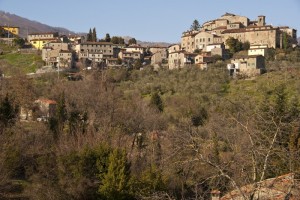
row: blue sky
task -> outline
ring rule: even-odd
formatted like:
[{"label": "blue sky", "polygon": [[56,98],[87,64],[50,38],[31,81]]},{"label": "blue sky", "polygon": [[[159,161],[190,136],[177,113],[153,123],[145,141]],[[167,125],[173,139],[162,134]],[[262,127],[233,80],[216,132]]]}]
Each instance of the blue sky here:
[{"label": "blue sky", "polygon": [[84,0],[19,0],[0,0],[0,10],[8,12],[33,20],[53,26],[63,27],[76,32],[87,32],[90,27],[96,27],[98,38],[102,38],[107,32],[112,36],[131,36],[137,39],[145,41],[168,42],[172,43],[179,42],[181,33],[189,28],[193,20],[196,19],[201,23],[213,19],[218,18],[226,12],[247,16],[251,20],[255,20],[258,15],[265,15],[267,23],[276,26],[286,25],[300,30],[300,0],[198,0]]}]

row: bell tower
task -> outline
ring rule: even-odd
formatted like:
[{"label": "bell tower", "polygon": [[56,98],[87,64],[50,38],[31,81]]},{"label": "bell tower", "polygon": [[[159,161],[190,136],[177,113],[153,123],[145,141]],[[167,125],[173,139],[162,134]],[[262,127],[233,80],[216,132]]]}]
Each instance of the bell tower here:
[{"label": "bell tower", "polygon": [[258,16],[258,21],[257,25],[260,26],[265,26],[266,25],[265,20],[266,17],[262,15]]}]

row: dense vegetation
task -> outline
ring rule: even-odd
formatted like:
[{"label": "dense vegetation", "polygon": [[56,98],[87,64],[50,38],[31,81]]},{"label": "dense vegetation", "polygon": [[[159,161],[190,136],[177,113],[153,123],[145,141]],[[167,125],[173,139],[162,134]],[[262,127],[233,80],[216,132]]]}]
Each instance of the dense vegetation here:
[{"label": "dense vegetation", "polygon": [[[140,70],[112,69],[102,71],[86,72],[83,81],[72,81],[49,74],[31,80],[21,75],[1,80],[0,105],[0,199],[108,199],[210,199],[210,191],[217,188],[223,193],[247,184],[290,172],[298,172],[300,168],[298,158],[300,151],[299,97],[300,93],[300,64],[287,59],[295,51],[290,51],[283,60],[268,61],[268,68],[271,72],[250,80],[234,80],[229,77],[224,63],[211,65],[206,72],[192,67],[179,70],[164,70],[154,71],[150,66]],[[33,101],[40,97],[46,97],[57,101],[57,111],[55,116],[46,122],[24,122],[17,120],[17,114],[21,108],[33,108]]]}]

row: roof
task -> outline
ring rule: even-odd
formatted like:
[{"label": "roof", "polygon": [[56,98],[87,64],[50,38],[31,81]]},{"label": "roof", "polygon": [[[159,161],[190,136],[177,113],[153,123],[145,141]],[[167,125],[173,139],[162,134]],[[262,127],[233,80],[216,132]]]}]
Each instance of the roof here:
[{"label": "roof", "polygon": [[239,55],[231,59],[246,59],[251,58],[264,57],[261,55],[252,55],[244,56],[240,55],[239,57]]},{"label": "roof", "polygon": [[180,44],[173,44],[167,47],[169,48],[173,46],[178,46],[176,45],[180,46]]},{"label": "roof", "polygon": [[41,99],[36,100],[35,103],[39,103],[39,102],[47,104],[57,104],[57,102],[53,100],[41,98]]},{"label": "roof", "polygon": [[194,32],[196,33],[191,33],[184,35],[181,36],[183,37],[194,36],[198,34],[200,32]]},{"label": "roof", "polygon": [[55,38],[44,38],[40,39],[32,39],[29,41],[52,41],[57,39]]},{"label": "roof", "polygon": [[27,35],[40,35],[53,34],[58,34],[58,32],[43,32],[45,33],[42,32],[40,33],[31,33]]},{"label": "roof", "polygon": [[3,25],[5,26],[0,26],[2,28],[19,28],[21,27],[15,26],[11,26]]},{"label": "roof", "polygon": [[98,45],[113,45],[113,43],[109,42],[86,42],[81,44],[82,45],[95,45],[93,44]]},{"label": "roof", "polygon": [[229,21],[226,19],[218,18],[220,19],[216,19],[215,21]]},{"label": "roof", "polygon": [[153,48],[166,49],[168,47],[155,46],[151,46],[148,48]]},{"label": "roof", "polygon": [[[244,32],[259,31],[265,31],[276,30],[276,28],[274,28],[271,26],[248,26],[247,28],[233,29],[228,29],[223,31],[222,34],[229,33],[240,33]],[[257,28],[254,30],[252,30],[248,28]],[[269,27],[269,29],[266,28]],[[258,28],[260,29],[257,29]]]},{"label": "roof", "polygon": [[130,48],[142,48],[142,49],[146,48],[138,45],[135,45],[131,46],[125,47],[125,49]]}]

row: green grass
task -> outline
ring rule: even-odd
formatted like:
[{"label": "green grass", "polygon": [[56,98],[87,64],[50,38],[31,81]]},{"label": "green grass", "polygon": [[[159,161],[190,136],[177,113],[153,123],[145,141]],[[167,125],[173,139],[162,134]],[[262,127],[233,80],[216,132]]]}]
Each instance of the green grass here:
[{"label": "green grass", "polygon": [[0,48],[4,53],[8,53],[13,51],[17,51],[18,47],[16,46],[7,45],[3,43],[0,42]]},{"label": "green grass", "polygon": [[274,72],[270,72],[257,77],[251,80],[231,80],[229,90],[226,97],[234,101],[238,101],[242,99],[249,101],[256,102],[262,102],[266,96],[266,95],[270,95],[274,93],[275,88],[281,85],[285,85],[285,91],[287,94],[288,99],[293,96],[300,96],[300,69],[295,68],[293,71],[287,72],[280,71]]},{"label": "green grass", "polygon": [[21,72],[26,73],[31,73],[36,71],[39,66],[42,66],[43,60],[42,62],[41,56],[34,54],[28,54],[12,53],[8,53],[10,54],[1,55],[0,57],[0,61],[2,61],[6,64],[7,64],[12,67],[5,67],[7,68],[3,70],[5,74],[10,75],[12,75],[14,71],[16,68],[20,70]]}]

